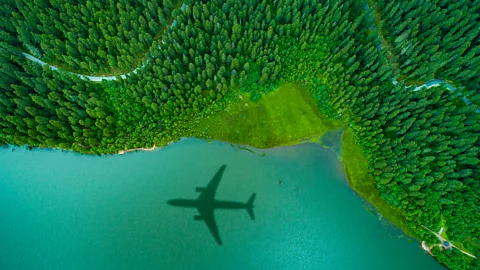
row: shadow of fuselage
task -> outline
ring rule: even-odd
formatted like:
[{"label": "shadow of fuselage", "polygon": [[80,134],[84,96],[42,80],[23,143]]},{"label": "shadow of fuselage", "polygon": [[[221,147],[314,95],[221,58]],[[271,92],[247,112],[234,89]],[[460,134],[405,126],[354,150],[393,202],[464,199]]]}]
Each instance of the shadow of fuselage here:
[{"label": "shadow of fuselage", "polygon": [[195,220],[200,221],[204,221],[216,241],[219,245],[223,244],[220,238],[217,224],[215,223],[214,212],[217,209],[231,210],[242,209],[246,209],[252,220],[256,219],[255,218],[253,210],[254,205],[253,205],[256,195],[254,192],[246,203],[230,201],[219,201],[215,199],[216,190],[222,177],[224,171],[227,165],[223,165],[205,188],[196,188],[196,191],[201,193],[196,199],[174,199],[167,201],[167,204],[178,207],[189,208],[196,208],[199,214],[194,217]]},{"label": "shadow of fuselage", "polygon": [[169,203],[167,204],[174,206],[186,208],[208,209],[213,208],[214,210],[219,209],[248,209],[249,207],[248,203],[244,203],[231,201],[220,201],[216,200],[212,201],[204,201],[196,199],[195,200],[183,199],[173,199],[166,202]]}]

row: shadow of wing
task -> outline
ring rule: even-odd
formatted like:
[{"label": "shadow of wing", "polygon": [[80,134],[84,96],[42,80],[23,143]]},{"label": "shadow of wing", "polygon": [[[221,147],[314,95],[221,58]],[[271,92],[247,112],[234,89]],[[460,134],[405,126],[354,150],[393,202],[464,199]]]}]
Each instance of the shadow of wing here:
[{"label": "shadow of wing", "polygon": [[208,184],[206,188],[203,191],[201,195],[200,193],[199,199],[204,200],[209,200],[213,201],[214,200],[216,191],[221,180],[223,175],[223,173],[226,167],[226,165],[222,165],[215,175]]},{"label": "shadow of wing", "polygon": [[223,244],[220,238],[218,227],[215,221],[213,208],[211,211],[200,211],[201,216],[208,228],[212,235],[215,239],[218,244],[221,245]]}]

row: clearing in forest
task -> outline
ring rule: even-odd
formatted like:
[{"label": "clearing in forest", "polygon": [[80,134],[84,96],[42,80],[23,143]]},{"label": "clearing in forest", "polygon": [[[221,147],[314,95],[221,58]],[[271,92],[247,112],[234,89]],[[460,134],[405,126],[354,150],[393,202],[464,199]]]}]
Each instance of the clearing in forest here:
[{"label": "clearing in forest", "polygon": [[284,145],[291,145],[313,137],[319,137],[330,129],[337,128],[340,124],[323,116],[316,104],[314,99],[304,88],[297,84],[289,83],[281,86],[273,92],[265,95],[256,102],[252,102],[247,95],[241,97],[240,101],[230,105],[225,111],[214,116],[200,121],[194,128],[205,135],[204,137],[239,144],[246,144],[259,148],[266,148]]}]

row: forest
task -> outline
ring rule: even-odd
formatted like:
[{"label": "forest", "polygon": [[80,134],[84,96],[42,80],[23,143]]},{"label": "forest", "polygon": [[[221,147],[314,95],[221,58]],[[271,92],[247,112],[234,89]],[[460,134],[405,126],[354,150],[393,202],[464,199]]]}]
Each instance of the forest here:
[{"label": "forest", "polygon": [[68,1],[56,1],[40,0],[34,1],[26,0],[24,1],[15,1],[15,5],[8,8],[11,24],[10,28],[15,32],[17,46],[22,47],[37,56],[41,56],[46,62],[55,64],[68,69],[94,74],[114,74],[119,72],[132,70],[139,63],[137,59],[147,53],[154,40],[158,39],[171,15],[174,5],[170,0],[158,1],[113,1],[98,1],[84,0],[72,2]]},{"label": "forest", "polygon": [[[2,1],[0,12],[0,143],[66,149],[93,154],[115,153],[128,148],[164,145],[181,137],[197,135],[186,123],[214,115],[247,91],[255,100],[284,82],[295,82],[306,86],[324,115],[342,121],[352,129],[368,161],[369,170],[383,199],[401,211],[409,226],[421,239],[433,244],[437,240],[420,225],[432,228],[447,227],[449,238],[480,258],[480,115],[478,111],[480,103],[480,5],[474,0],[462,0],[452,3],[442,0],[348,1],[312,0],[243,1],[223,0],[185,1],[185,10],[178,10],[182,3],[169,1],[139,1],[123,0],[79,1],[74,5],[64,0]],[[142,67],[125,79],[98,83],[82,79],[67,72],[55,71],[23,58],[22,51],[69,71],[80,71],[86,74],[118,74]],[[458,253],[434,250],[437,260],[452,269],[480,269],[480,262]],[[414,87],[435,78],[445,80],[456,87],[456,92],[440,86],[413,92]],[[168,27],[175,20],[175,27]]]},{"label": "forest", "polygon": [[[426,81],[436,78],[447,80],[464,89],[464,93],[470,100],[478,105],[480,101],[476,95],[480,90],[480,79],[478,75],[480,71],[480,48],[479,44],[480,22],[480,7],[477,1],[406,1],[383,1],[378,1],[378,13],[381,20],[379,27],[385,40],[385,45],[391,52],[391,61],[398,69],[400,74],[405,80],[416,81]],[[428,14],[427,18],[422,14]]]}]

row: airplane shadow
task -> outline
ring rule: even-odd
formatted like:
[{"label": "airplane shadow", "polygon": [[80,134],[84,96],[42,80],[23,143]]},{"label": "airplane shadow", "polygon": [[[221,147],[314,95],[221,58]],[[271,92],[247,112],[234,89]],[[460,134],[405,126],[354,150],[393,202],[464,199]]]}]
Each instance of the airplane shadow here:
[{"label": "airplane shadow", "polygon": [[195,221],[204,221],[218,245],[223,245],[222,241],[220,237],[219,230],[214,217],[214,211],[218,209],[227,210],[232,210],[245,209],[253,221],[255,217],[253,210],[256,193],[251,195],[247,202],[223,201],[215,200],[215,194],[224,172],[226,165],[222,165],[206,187],[197,187],[196,191],[201,193],[196,199],[174,199],[167,201],[167,204],[178,207],[189,208],[196,208],[199,214],[193,217]]}]

